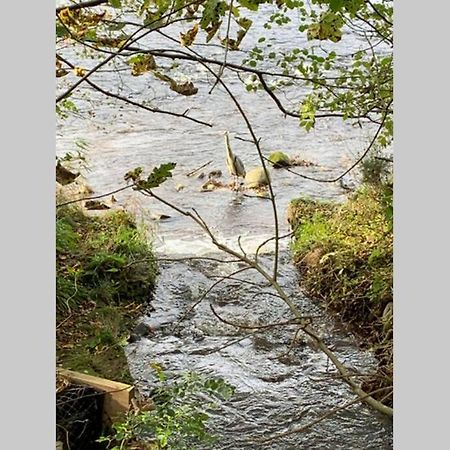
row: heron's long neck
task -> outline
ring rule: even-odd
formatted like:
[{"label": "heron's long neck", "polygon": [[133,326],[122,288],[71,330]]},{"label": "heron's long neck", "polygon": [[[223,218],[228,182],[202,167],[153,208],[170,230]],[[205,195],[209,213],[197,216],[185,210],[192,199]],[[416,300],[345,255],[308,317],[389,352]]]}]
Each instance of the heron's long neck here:
[{"label": "heron's long neck", "polygon": [[227,133],[225,135],[225,142],[227,154],[231,159],[233,156],[233,154],[230,146],[229,137]]}]

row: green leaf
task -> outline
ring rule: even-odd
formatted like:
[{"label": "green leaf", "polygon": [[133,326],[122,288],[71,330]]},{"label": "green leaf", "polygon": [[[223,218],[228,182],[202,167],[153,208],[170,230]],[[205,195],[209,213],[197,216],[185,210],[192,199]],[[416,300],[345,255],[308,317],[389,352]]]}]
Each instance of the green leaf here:
[{"label": "green leaf", "polygon": [[322,14],[318,23],[314,23],[309,26],[307,32],[307,39],[310,40],[316,39],[321,40],[329,40],[333,42],[337,42],[341,40],[342,34],[342,29],[344,22],[341,17],[336,14],[332,12],[326,12]]},{"label": "green leaf", "polygon": [[121,0],[108,0],[108,2],[112,7],[117,8],[121,8],[122,4],[121,6]]},{"label": "green leaf", "polygon": [[117,31],[121,30],[125,27],[125,23],[123,22],[117,22],[119,23],[114,23],[108,24],[108,29],[112,31]]},{"label": "green leaf", "polygon": [[65,37],[69,35],[68,31],[67,30],[63,25],[58,22],[56,24],[56,36],[59,37]]},{"label": "green leaf", "polygon": [[202,29],[206,29],[209,24],[215,24],[219,22],[221,17],[225,14],[225,4],[219,0],[207,0],[204,6],[203,14],[200,23]]},{"label": "green leaf", "polygon": [[353,16],[361,9],[364,3],[364,0],[346,0],[345,3],[345,9]]},{"label": "green leaf", "polygon": [[239,0],[239,2],[241,5],[241,6],[253,11],[257,11],[259,7],[259,4],[264,3],[264,0]]},{"label": "green leaf", "polygon": [[343,6],[345,2],[345,0],[330,0],[329,5],[330,3],[330,9],[334,12],[336,12],[340,10]]},{"label": "green leaf", "polygon": [[154,168],[152,172],[148,177],[146,181],[140,181],[136,187],[137,190],[144,189],[149,189],[156,188],[164,182],[169,178],[172,177],[172,171],[175,167],[177,163],[166,163],[161,165],[158,167]]}]

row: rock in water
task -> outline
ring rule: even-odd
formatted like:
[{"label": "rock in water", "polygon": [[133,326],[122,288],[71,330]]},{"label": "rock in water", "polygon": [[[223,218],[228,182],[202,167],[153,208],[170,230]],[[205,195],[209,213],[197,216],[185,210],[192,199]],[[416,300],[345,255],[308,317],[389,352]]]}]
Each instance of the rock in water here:
[{"label": "rock in water", "polygon": [[90,200],[85,202],[85,208],[89,210],[105,210],[110,209],[110,205],[109,207],[107,204],[97,200]]},{"label": "rock in water", "polygon": [[60,164],[60,161],[58,161],[56,167],[56,180],[59,184],[64,185],[70,184],[71,183],[75,181],[75,180],[80,174],[79,172],[75,173],[74,173],[70,171]]},{"label": "rock in water", "polygon": [[268,185],[269,184],[269,180],[266,175],[264,170],[261,166],[256,168],[252,169],[248,172],[247,173],[245,177],[246,186],[249,188],[257,188]]},{"label": "rock in water", "polygon": [[218,178],[222,176],[222,171],[220,170],[214,170],[210,172],[209,171],[208,178]]},{"label": "rock in water", "polygon": [[289,156],[283,152],[279,151],[278,151],[271,153],[268,159],[272,164],[274,168],[287,167],[291,165],[291,160]]}]

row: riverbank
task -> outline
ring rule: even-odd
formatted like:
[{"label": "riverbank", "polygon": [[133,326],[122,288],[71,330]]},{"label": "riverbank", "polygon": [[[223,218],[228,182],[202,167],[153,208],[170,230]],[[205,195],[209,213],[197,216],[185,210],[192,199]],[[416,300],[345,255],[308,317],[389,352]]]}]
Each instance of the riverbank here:
[{"label": "riverbank", "polygon": [[[295,236],[292,247],[295,264],[301,275],[301,287],[309,297],[320,300],[323,305],[337,315],[345,326],[359,337],[362,346],[372,348],[379,361],[378,372],[363,378],[362,386],[368,393],[381,387],[393,386],[393,347],[392,324],[393,298],[392,284],[393,268],[393,240],[392,217],[386,204],[387,192],[382,186],[364,185],[343,204],[317,201],[307,198],[300,198],[292,201],[288,209],[288,219],[295,232]],[[392,407],[392,396],[384,399],[382,393],[376,397]]]},{"label": "riverbank", "polygon": [[[133,216],[123,210],[107,211],[92,215],[83,210],[80,205],[73,204],[57,208],[56,221],[56,350],[57,366],[97,376],[127,383],[132,382],[124,349],[135,320],[141,313],[145,304],[151,299],[151,294],[154,287],[157,270],[151,246]],[[58,203],[63,201],[60,197]]]}]

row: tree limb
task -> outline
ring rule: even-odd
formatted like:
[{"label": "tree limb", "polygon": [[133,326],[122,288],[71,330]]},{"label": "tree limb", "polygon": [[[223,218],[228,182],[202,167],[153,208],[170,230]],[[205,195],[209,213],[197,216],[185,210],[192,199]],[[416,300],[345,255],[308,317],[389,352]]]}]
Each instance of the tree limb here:
[{"label": "tree limb", "polygon": [[74,3],[66,6],[61,6],[56,8],[56,13],[58,13],[63,10],[65,9],[74,10],[98,6],[102,4],[107,4],[109,0],[91,0],[87,1],[78,3]]}]

